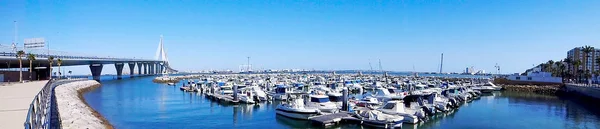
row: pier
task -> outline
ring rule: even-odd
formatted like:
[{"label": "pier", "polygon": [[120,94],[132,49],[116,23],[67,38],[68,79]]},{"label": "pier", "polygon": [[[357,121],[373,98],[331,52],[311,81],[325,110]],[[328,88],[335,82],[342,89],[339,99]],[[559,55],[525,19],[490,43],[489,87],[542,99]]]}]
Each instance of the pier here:
[{"label": "pier", "polygon": [[592,85],[580,84],[565,84],[566,90],[568,92],[579,94],[597,99],[600,99],[600,86],[596,84]]},{"label": "pier", "polygon": [[315,124],[320,125],[324,127],[340,124],[341,121],[345,119],[353,118],[351,113],[343,111],[342,112],[331,114],[324,115],[311,118],[310,119],[313,124]]}]

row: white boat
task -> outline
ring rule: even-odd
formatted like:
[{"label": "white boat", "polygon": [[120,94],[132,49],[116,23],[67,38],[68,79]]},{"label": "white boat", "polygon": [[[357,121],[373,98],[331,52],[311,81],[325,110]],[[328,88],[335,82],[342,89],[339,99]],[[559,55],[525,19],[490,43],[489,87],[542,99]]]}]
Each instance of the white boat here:
[{"label": "white boat", "polygon": [[339,112],[339,110],[337,104],[330,101],[328,96],[322,95],[310,95],[310,101],[306,103],[307,107],[315,108],[319,109],[322,113],[335,113]]},{"label": "white boat", "polygon": [[274,93],[272,94],[273,98],[273,99],[278,100],[286,100],[288,98],[287,95],[289,93],[293,93],[293,87],[288,86],[284,85],[276,85],[276,88]]},{"label": "white boat", "polygon": [[497,86],[491,82],[489,82],[483,85],[484,86],[489,86],[493,88],[497,91],[501,90],[503,88],[499,86]]},{"label": "white boat", "polygon": [[481,86],[480,91],[483,93],[490,93],[496,90],[496,89],[490,86]]},{"label": "white boat", "polygon": [[233,94],[233,90],[231,85],[223,85],[225,86],[220,86],[219,89],[221,95],[231,95]]},{"label": "white boat", "polygon": [[286,103],[278,105],[276,109],[276,114],[296,119],[308,120],[313,117],[317,116],[320,114],[320,110],[316,108],[306,108],[304,104],[304,100],[300,98],[294,98],[292,99]]},{"label": "white boat", "polygon": [[341,93],[334,92],[331,92],[327,93],[327,95],[328,96],[330,101],[338,106],[338,108],[341,108],[343,104],[343,94]]},{"label": "white boat", "polygon": [[244,103],[253,104],[257,102],[253,100],[255,100],[254,97],[255,96],[252,91],[246,89],[244,90],[239,90],[239,92],[238,96],[240,101]]},{"label": "white boat", "polygon": [[378,99],[373,97],[367,96],[357,102],[356,105],[356,106],[363,107],[368,107],[373,109],[376,108],[377,108],[382,104],[377,100]]},{"label": "white boat", "polygon": [[375,89],[375,93],[374,97],[378,99],[381,102],[383,102],[391,100],[400,100],[404,97],[400,96],[398,96],[394,94],[391,94],[387,88],[377,88]]},{"label": "white boat", "polygon": [[404,121],[404,117],[397,115],[393,115],[387,114],[377,110],[359,110],[355,112],[357,117],[362,120],[362,124],[364,125],[376,127],[381,128],[389,128],[393,129],[397,128],[401,129],[402,127],[402,122]]},{"label": "white boat", "polygon": [[425,114],[423,110],[419,107],[414,104],[416,108],[406,107],[405,108],[405,104],[401,101],[388,101],[388,102],[378,109],[377,110],[387,114],[403,116],[404,118],[403,122],[407,123],[414,124],[419,122],[419,117],[425,117]]}]

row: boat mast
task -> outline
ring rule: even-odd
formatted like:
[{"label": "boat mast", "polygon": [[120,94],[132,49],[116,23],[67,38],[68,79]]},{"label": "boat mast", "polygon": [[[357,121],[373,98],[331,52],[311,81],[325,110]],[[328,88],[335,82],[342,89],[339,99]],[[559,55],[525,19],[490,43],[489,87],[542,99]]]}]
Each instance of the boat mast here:
[{"label": "boat mast", "polygon": [[379,68],[380,72],[383,72],[381,61],[379,58]]},{"label": "boat mast", "polygon": [[443,63],[444,55],[442,52],[441,57],[440,65],[440,69],[439,73],[442,74],[443,70]]},{"label": "boat mast", "polygon": [[373,68],[371,62],[369,60],[370,71],[371,75],[373,72]]}]

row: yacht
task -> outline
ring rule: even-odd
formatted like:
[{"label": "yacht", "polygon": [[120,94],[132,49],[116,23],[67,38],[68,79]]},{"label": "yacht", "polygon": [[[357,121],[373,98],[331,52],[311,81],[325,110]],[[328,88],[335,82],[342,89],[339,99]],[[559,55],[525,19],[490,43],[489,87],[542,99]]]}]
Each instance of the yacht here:
[{"label": "yacht", "polygon": [[276,114],[279,115],[285,116],[291,118],[297,119],[308,120],[313,117],[317,116],[320,114],[320,110],[316,108],[309,108],[305,107],[303,98],[291,98],[290,96],[291,100],[286,103],[281,104],[277,106],[276,110]]}]

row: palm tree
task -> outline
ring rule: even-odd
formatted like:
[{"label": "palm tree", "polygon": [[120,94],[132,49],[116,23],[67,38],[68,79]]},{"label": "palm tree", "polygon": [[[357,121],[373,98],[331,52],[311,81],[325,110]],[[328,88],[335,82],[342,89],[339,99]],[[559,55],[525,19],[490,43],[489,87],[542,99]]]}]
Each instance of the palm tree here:
[{"label": "palm tree", "polygon": [[59,80],[62,76],[61,69],[61,65],[63,61],[61,60],[63,59],[57,59],[58,70],[59,72],[58,71],[59,74],[59,78],[58,76]]},{"label": "palm tree", "polygon": [[[583,70],[588,73],[586,73],[586,75],[589,74],[590,71],[591,72],[588,68],[588,64],[592,63],[590,62],[588,62],[588,60],[590,56],[591,58],[590,53],[594,51],[594,47],[589,46],[585,45],[587,46],[583,46],[582,49],[582,50],[585,54],[585,60],[586,61],[582,62],[586,64]],[[586,76],[586,80],[590,79]],[[594,67],[592,66],[594,65],[590,66],[590,67]]]},{"label": "palm tree", "polygon": [[576,79],[579,81],[580,78],[578,78],[580,77],[578,71],[579,73],[579,66],[581,65],[581,61],[577,60],[573,62],[572,63],[573,67],[574,65],[574,71],[573,69],[574,73],[573,75],[579,77]]},{"label": "palm tree", "polygon": [[16,55],[19,61],[19,68],[20,66],[19,75],[19,82],[23,82],[22,71],[22,58],[25,54],[25,52],[21,50],[16,53],[18,55]]},{"label": "palm tree", "polygon": [[572,71],[571,72],[571,67],[573,60],[572,62],[571,58],[566,58],[563,60],[567,65],[567,71],[568,69],[571,73]]},{"label": "palm tree", "polygon": [[30,66],[29,73],[29,79],[32,80],[32,74],[33,66],[32,68],[33,64],[32,66],[34,60],[36,60],[36,59],[35,55],[30,53],[31,54],[28,54],[27,58],[29,61]]},{"label": "palm tree", "polygon": [[50,75],[49,79],[52,79],[52,66],[54,61],[54,57],[53,56],[49,56],[48,58],[49,64],[49,75],[50,73],[49,77]]}]

